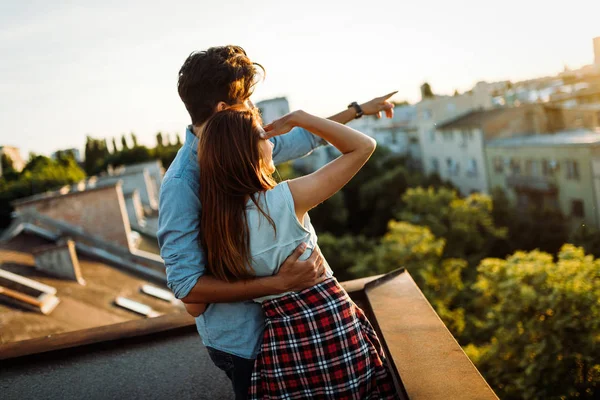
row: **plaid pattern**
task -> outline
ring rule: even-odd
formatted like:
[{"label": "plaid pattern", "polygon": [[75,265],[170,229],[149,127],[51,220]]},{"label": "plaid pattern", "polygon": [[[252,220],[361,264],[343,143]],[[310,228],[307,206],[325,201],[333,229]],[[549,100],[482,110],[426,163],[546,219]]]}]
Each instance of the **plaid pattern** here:
[{"label": "plaid pattern", "polygon": [[249,391],[249,399],[305,399],[309,398],[330,399],[398,399],[390,373],[385,364],[385,357],[375,332],[361,309],[357,306],[333,277],[315,286],[298,293],[293,293],[262,303],[266,318],[266,326],[261,349],[255,364]]}]

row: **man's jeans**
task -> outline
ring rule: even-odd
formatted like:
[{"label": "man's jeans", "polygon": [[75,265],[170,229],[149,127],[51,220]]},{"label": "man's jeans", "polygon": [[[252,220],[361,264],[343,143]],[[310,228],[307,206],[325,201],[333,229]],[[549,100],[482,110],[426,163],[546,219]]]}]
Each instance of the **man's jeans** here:
[{"label": "man's jeans", "polygon": [[209,347],[206,347],[210,357],[216,366],[225,372],[232,382],[236,400],[246,400],[250,383],[255,360],[247,359]]}]

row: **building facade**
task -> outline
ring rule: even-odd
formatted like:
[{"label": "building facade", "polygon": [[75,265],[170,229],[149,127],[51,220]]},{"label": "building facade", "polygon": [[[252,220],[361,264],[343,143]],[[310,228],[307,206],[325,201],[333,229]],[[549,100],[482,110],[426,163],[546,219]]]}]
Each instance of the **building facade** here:
[{"label": "building facade", "polygon": [[[445,148],[446,143],[440,142],[437,133],[436,135],[437,126],[466,114],[474,110],[484,110],[493,108],[492,95],[497,85],[484,82],[478,82],[472,90],[466,93],[454,96],[436,96],[429,98],[425,98],[416,105],[416,126],[422,154],[422,163],[424,172],[428,174],[441,172],[441,165],[436,164],[433,160],[440,157],[440,148]],[[452,165],[451,169],[456,168]]]},{"label": "building facade", "polygon": [[487,145],[485,151],[486,167],[489,172],[489,186],[493,188],[497,187],[504,190],[513,204],[520,210],[526,210],[532,207],[539,209],[558,209],[576,225],[584,224],[600,228],[600,131],[581,130],[554,134],[524,136],[492,140]]},{"label": "building facade", "polygon": [[277,98],[267,99],[256,103],[256,106],[260,111],[264,124],[267,124],[289,113],[290,109],[288,101],[286,97],[279,97]]}]

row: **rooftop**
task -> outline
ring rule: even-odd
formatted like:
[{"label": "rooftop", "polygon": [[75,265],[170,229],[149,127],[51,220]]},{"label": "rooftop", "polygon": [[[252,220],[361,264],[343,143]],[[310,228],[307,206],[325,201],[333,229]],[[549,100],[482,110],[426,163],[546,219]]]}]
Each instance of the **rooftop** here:
[{"label": "rooftop", "polygon": [[[167,314],[159,317],[137,320],[14,343],[0,344],[0,373],[3,377],[5,398],[51,398],[72,399],[89,398],[91,394],[98,394],[99,398],[134,398],[225,399],[233,397],[226,376],[211,363],[196,331],[194,320],[185,314]],[[378,333],[388,357],[401,399],[444,399],[451,398],[487,400],[498,399],[439,318],[407,272],[401,269],[382,276],[366,278],[342,283],[355,302],[364,309]]]},{"label": "rooftop", "polygon": [[523,135],[509,138],[497,139],[489,141],[485,146],[492,147],[536,147],[559,146],[583,146],[596,145],[600,144],[600,131],[582,130],[569,131],[552,134]]},{"label": "rooftop", "polygon": [[140,290],[144,284],[166,289],[166,286],[151,282],[132,272],[121,269],[118,265],[112,264],[80,254],[78,257],[80,272],[86,284],[82,285],[74,280],[62,279],[42,271],[35,267],[34,250],[54,242],[28,233],[22,233],[11,240],[0,245],[0,269],[55,288],[60,302],[52,312],[47,315],[0,302],[0,344],[37,338],[73,331],[132,320],[146,317],[116,305],[115,301],[119,297],[124,297],[148,306],[158,313],[180,313],[185,311],[180,305],[145,294]]},{"label": "rooftop", "polygon": [[474,128],[481,127],[486,122],[503,114],[525,109],[531,110],[542,107],[540,104],[525,104],[517,107],[501,107],[489,109],[480,109],[471,111],[443,123],[437,125],[437,130],[447,130],[467,128]]}]

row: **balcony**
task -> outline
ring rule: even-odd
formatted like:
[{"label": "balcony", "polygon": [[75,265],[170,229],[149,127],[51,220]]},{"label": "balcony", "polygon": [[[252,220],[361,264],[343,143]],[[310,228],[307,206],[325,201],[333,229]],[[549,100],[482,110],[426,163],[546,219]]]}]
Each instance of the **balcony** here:
[{"label": "balcony", "polygon": [[[195,328],[194,320],[186,315],[177,313],[16,342],[0,344],[0,371],[3,399],[42,398],[81,399],[127,398],[178,399],[231,399],[233,395],[227,377],[212,364]],[[498,398],[462,350],[416,285],[407,271],[401,269],[382,276],[366,278],[342,283],[355,302],[365,311],[378,333],[389,359],[401,399],[470,399],[485,400]]]},{"label": "balcony", "polygon": [[506,177],[506,185],[516,191],[524,191],[553,194],[558,192],[558,188],[555,179],[550,177],[531,176],[521,175],[511,175]]}]

